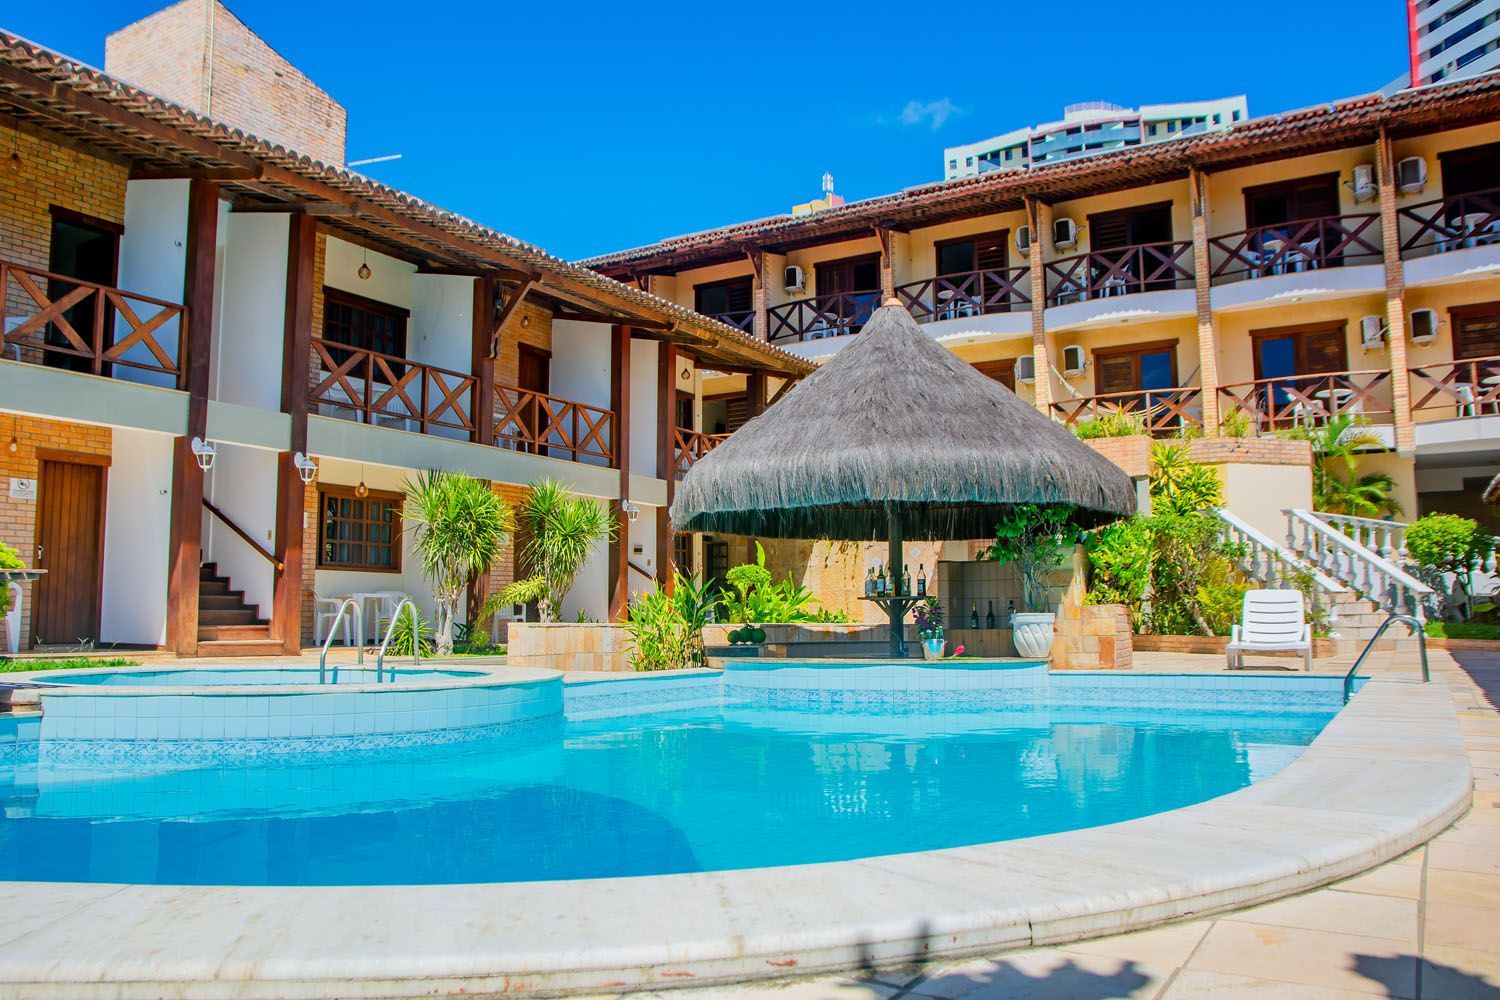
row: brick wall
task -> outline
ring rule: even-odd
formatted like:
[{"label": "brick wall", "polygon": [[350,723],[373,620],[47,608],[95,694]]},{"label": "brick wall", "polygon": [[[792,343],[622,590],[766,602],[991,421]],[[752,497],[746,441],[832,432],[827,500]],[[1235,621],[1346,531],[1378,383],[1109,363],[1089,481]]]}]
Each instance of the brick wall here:
[{"label": "brick wall", "polygon": [[[1306,466],[1311,464],[1311,447],[1309,442],[1274,438],[1205,438],[1187,441],[1190,456],[1193,461],[1209,465],[1236,464],[1293,466]],[[1091,439],[1085,442],[1097,452],[1112,461],[1131,477],[1140,477],[1149,474],[1152,439],[1144,434],[1124,437]]]},{"label": "brick wall", "polygon": [[[113,451],[110,428],[25,417],[0,414],[0,541],[16,549],[26,566],[34,565],[38,501],[10,499],[10,478],[37,479],[40,491],[38,449],[79,454],[108,455]],[[31,641],[31,585],[27,584],[22,619],[23,648]],[[13,439],[16,445],[14,453],[9,446]]]},{"label": "brick wall", "polygon": [[105,70],[154,93],[323,162],[343,165],[348,112],[216,0],[183,0],[113,33],[106,40]]},{"label": "brick wall", "polygon": [[528,302],[522,303],[510,317],[501,332],[500,350],[496,362],[495,380],[498,384],[516,386],[519,376],[519,345],[524,344],[551,352],[552,344],[552,314],[550,309]]}]

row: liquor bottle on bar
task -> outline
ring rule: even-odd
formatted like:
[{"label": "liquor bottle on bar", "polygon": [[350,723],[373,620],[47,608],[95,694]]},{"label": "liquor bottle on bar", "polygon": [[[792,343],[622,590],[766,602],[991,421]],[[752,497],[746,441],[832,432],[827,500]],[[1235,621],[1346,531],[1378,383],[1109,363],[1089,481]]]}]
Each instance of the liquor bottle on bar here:
[{"label": "liquor bottle on bar", "polygon": [[1014,599],[1013,598],[1009,600],[1007,608],[1007,626],[1014,628],[1014,616],[1016,612]]},{"label": "liquor bottle on bar", "polygon": [[877,564],[876,589],[877,596],[884,596],[886,592],[887,582],[884,569]]},{"label": "liquor bottle on bar", "polygon": [[902,574],[897,591],[898,594],[905,596],[910,595],[911,591],[911,577],[909,571],[909,564],[903,564]]},{"label": "liquor bottle on bar", "polygon": [[919,573],[916,582],[916,596],[922,597],[926,597],[927,579],[925,573],[925,566],[919,564]]},{"label": "liquor bottle on bar", "polygon": [[987,611],[985,621],[985,629],[993,629],[997,626],[993,606],[993,600],[987,601]]},{"label": "liquor bottle on bar", "polygon": [[977,610],[977,604],[971,602],[970,625],[971,628],[977,630],[980,626],[979,616]]},{"label": "liquor bottle on bar", "polygon": [[864,582],[864,593],[866,597],[874,596],[874,568],[869,566]]}]

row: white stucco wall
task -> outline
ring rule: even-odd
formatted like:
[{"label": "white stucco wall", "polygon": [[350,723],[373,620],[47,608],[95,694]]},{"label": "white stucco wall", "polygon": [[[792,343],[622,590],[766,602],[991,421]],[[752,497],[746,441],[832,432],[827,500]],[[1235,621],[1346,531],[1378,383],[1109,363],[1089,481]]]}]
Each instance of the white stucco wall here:
[{"label": "white stucco wall", "polygon": [[[205,480],[205,495],[232,520],[267,549],[274,552],[277,472],[277,456],[275,452],[219,442],[217,446],[217,457]],[[259,616],[268,620],[271,616],[274,587],[274,571],[271,564],[219,520],[211,515],[205,520],[204,561],[217,563],[218,573],[231,579],[231,589],[243,590],[248,604],[259,607]]]},{"label": "white stucco wall", "polygon": [[1309,466],[1260,465],[1235,463],[1217,466],[1224,484],[1225,506],[1233,513],[1278,542],[1285,540],[1288,521],[1282,510],[1289,508],[1310,509],[1312,504],[1312,474]]},{"label": "white stucco wall", "polygon": [[100,638],[104,642],[153,645],[164,645],[166,628],[171,500],[172,438],[167,435],[116,427],[112,430],[112,460],[108,471]]},{"label": "white stucco wall", "polygon": [[560,619],[565,622],[576,621],[580,611],[584,612],[588,619],[599,622],[607,621],[609,612],[609,576],[608,543],[600,543],[591,553],[564,602]]},{"label": "white stucco wall", "polygon": [[[182,303],[184,287],[189,180],[143,180],[129,181],[126,188],[124,233],[121,239],[117,283],[121,289],[173,303]],[[140,383],[170,387],[175,383],[172,377],[118,365],[114,377]],[[179,322],[173,318],[155,333],[155,339],[175,360],[178,356]],[[149,349],[139,344],[124,355],[128,359],[150,363],[155,360]],[[156,313],[155,306],[132,306],[143,321]],[[123,318],[117,318],[115,334],[118,340],[128,335],[128,327]]]},{"label": "white stucco wall", "polygon": [[274,411],[281,408],[289,216],[281,214],[230,214],[225,218],[223,280],[217,302],[213,352],[214,366],[212,398]]},{"label": "white stucco wall", "polygon": [[653,341],[632,341],[630,380],[630,470],[633,474],[657,477],[658,428],[658,418],[659,345]]},{"label": "white stucco wall", "polygon": [[[610,346],[611,328],[605,324],[570,321],[555,321],[552,330],[551,395],[601,408],[608,409],[611,401]],[[606,465],[602,459],[585,457],[581,460],[587,464]],[[553,457],[568,458],[569,453],[558,450]]]},{"label": "white stucco wall", "polygon": [[[326,240],[324,284],[328,286],[409,310],[413,309],[413,282],[416,272],[415,265],[372,251],[368,252],[354,244],[329,236]],[[367,263],[372,273],[368,280],[359,279],[357,272],[362,262]]]},{"label": "white stucco wall", "polygon": [[[412,279],[412,314],[408,331],[408,357],[455,372],[469,374],[472,366],[472,323],[474,279],[460,276],[415,274]],[[433,427],[431,433],[459,440],[469,440],[469,435],[460,428]],[[466,418],[472,411],[472,392],[462,395],[461,409]],[[437,386],[429,386],[429,406],[437,407],[442,399]],[[458,423],[453,414],[444,412],[442,420]]]},{"label": "white stucco wall", "polygon": [[642,574],[632,569],[629,574],[629,593],[633,595],[651,590],[657,570],[657,508],[643,506],[637,520],[629,525],[629,558],[631,562],[652,574],[652,579],[643,578]]}]

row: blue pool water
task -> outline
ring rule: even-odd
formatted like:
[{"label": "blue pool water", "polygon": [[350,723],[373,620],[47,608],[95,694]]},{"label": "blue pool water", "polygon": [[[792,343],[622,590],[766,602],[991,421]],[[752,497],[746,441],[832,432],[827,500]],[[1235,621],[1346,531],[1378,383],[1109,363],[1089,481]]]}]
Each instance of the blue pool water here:
[{"label": "blue pool water", "polygon": [[1334,714],[1334,710],[1209,712],[1140,707],[1056,706],[1009,710],[844,713],[734,703],[569,720],[558,736],[524,746],[500,739],[349,754],[171,766],[29,762],[0,765],[0,879],[179,884],[310,885],[447,883],[568,879],[672,873],[817,862],[981,843],[1100,825],[1180,807],[1234,791],[1277,772],[1297,756]]},{"label": "blue pool water", "polygon": [[[316,685],[321,681],[318,669],[199,669],[183,670],[131,670],[49,674],[43,679],[48,683],[75,685],[148,687],[257,686]],[[381,683],[406,683],[481,676],[480,672],[470,671],[388,667],[381,676]],[[347,685],[377,683],[375,667],[330,666],[323,675],[321,683]]]}]

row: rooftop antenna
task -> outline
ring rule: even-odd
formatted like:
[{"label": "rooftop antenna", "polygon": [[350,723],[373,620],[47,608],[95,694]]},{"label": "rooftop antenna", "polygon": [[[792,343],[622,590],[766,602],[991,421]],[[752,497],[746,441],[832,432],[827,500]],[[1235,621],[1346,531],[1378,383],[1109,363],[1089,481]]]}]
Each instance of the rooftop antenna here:
[{"label": "rooftop antenna", "polygon": [[403,154],[390,154],[349,161],[345,166],[352,167],[387,162],[401,159]]}]

